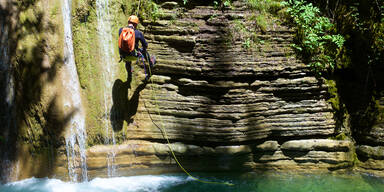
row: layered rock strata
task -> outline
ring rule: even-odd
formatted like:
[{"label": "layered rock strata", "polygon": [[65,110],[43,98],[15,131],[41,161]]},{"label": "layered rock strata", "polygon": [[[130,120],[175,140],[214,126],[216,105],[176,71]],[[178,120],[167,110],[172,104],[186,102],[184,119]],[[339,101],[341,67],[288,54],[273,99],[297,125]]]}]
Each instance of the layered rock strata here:
[{"label": "layered rock strata", "polygon": [[[179,161],[186,170],[203,172],[210,171],[233,171],[237,172],[254,171],[281,171],[294,170],[300,172],[338,170],[348,168],[353,164],[353,151],[351,151],[353,143],[349,141],[338,141],[326,139],[309,139],[305,140],[291,140],[280,144],[276,141],[271,140],[247,145],[208,146],[200,146],[178,142],[168,145],[171,147]],[[115,146],[117,170],[119,175],[153,174],[175,172],[179,172],[180,169],[171,154],[167,144],[155,142],[139,140],[132,140],[120,145]],[[111,150],[111,146],[94,146],[88,150],[88,172],[91,177],[100,176],[105,176],[106,167],[105,156]]]},{"label": "layered rock strata", "polygon": [[[373,173],[377,175],[384,176],[384,120],[379,117],[377,121],[370,129],[366,129],[360,132],[359,133],[358,143],[360,143],[356,148],[356,152],[358,156],[359,160],[359,167],[362,171],[367,172]],[[384,98],[379,99],[380,110],[383,110],[384,102]]]},{"label": "layered rock strata", "polygon": [[[251,11],[240,1],[235,1],[231,9],[222,11],[209,6],[197,6],[188,10],[178,7],[176,3],[165,3],[162,9],[162,16],[155,22],[145,22],[145,34],[150,46],[150,52],[158,58],[150,81],[128,90],[129,99],[123,106],[127,107],[124,118],[129,124],[125,135],[130,141],[115,147],[119,175],[129,174],[180,171],[172,157],[166,143],[166,137],[170,140],[172,148],[183,165],[190,171],[242,171],[275,169],[326,170],[352,167],[353,144],[349,141],[337,141],[326,139],[335,133],[335,124],[332,107],[327,101],[327,87],[317,80],[306,65],[294,57],[293,51],[290,45],[293,41],[293,31],[274,20],[265,31],[259,30],[251,16],[259,14]],[[105,154],[112,147],[104,146],[94,146],[88,150],[88,168],[91,176],[100,175],[106,170]],[[246,47],[243,38],[247,32],[236,31],[239,25],[246,27],[248,31],[256,31],[252,47]],[[137,74],[135,79],[144,78],[143,75]]]},{"label": "layered rock strata", "polygon": [[384,176],[384,147],[382,146],[381,146],[360,145],[356,147],[356,152],[359,158],[359,162],[358,166],[361,171],[366,172],[372,173],[379,176]]}]

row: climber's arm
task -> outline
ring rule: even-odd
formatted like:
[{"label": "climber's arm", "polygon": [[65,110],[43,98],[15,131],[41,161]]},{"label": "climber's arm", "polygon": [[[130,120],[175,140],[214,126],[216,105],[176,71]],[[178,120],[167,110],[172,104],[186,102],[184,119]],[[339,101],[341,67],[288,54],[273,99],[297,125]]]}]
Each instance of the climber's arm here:
[{"label": "climber's arm", "polygon": [[142,45],[142,48],[144,52],[145,52],[148,46],[148,44],[145,39],[143,33],[140,32],[139,35],[138,39],[139,39]]}]

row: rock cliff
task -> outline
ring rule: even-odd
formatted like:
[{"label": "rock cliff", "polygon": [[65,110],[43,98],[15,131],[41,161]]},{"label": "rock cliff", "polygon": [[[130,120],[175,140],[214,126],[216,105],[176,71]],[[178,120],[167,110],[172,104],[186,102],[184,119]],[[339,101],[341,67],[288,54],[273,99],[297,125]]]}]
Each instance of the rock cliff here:
[{"label": "rock cliff", "polygon": [[[126,137],[128,141],[117,147],[117,162],[120,174],[134,174],[135,170],[147,172],[162,172],[178,170],[176,162],[170,156],[165,137],[169,138],[172,146],[183,165],[190,171],[234,171],[276,169],[315,169],[325,170],[351,167],[353,163],[353,144],[349,141],[336,141],[327,138],[335,134],[336,127],[332,108],[328,101],[328,88],[323,82],[318,80],[306,65],[296,58],[290,45],[293,41],[293,30],[281,24],[279,18],[271,17],[266,28],[262,30],[252,16],[260,14],[249,10],[242,1],[235,1],[230,9],[220,11],[212,6],[196,6],[190,9],[181,8],[177,3],[165,2],[160,10],[163,14],[155,21],[144,21],[145,33],[150,45],[149,52],[157,57],[157,63],[153,70],[151,81],[139,83],[128,90],[128,98],[120,97],[113,102],[119,114],[124,113],[124,118],[115,117],[115,130],[123,130],[123,121],[127,122]],[[94,146],[88,150],[90,175],[100,173],[106,166],[102,158],[108,149],[104,146]],[[239,25],[254,33],[252,47],[245,46],[244,38],[247,34],[239,29]],[[143,80],[143,66],[135,65],[135,79]],[[167,130],[165,136],[161,129]]]},{"label": "rock cliff", "polygon": [[[349,170],[356,167],[365,172],[373,172],[381,176],[384,169],[384,151],[383,120],[379,118],[373,125],[351,131],[348,116],[335,107],[344,105],[338,94],[351,87],[335,90],[335,83],[319,78],[298,58],[291,45],[294,40],[294,28],[287,23],[280,7],[276,6],[273,14],[250,8],[245,0],[232,1],[231,6],[215,5],[213,1],[190,1],[186,6],[183,2],[149,1],[140,6],[141,29],[149,44],[149,53],[157,57],[157,65],[150,71],[140,63],[133,63],[132,80],[126,76],[130,71],[119,59],[117,43],[117,30],[126,24],[126,19],[136,11],[138,1],[109,1],[109,10],[98,1],[90,0],[73,0],[72,8],[73,45],[86,116],[88,174],[90,178],[109,176],[112,168],[113,176],[123,175],[149,174],[181,171],[170,152],[167,139],[180,162],[188,171],[260,171],[281,170],[314,171]],[[72,114],[63,114],[66,109],[61,100],[66,97],[62,87],[66,78],[63,71],[63,27],[61,15],[61,1],[38,0],[34,1],[0,3],[1,19],[1,49],[9,53],[9,58],[1,54],[0,80],[14,78],[15,106],[8,106],[8,101],[2,98],[0,114],[2,122],[15,122],[14,129],[2,125],[0,139],[2,153],[1,166],[8,169],[0,173],[6,180],[48,176],[69,180],[64,137]],[[0,87],[13,87],[3,82]],[[12,117],[3,117],[10,112],[14,113]],[[0,96],[7,95],[8,91],[1,91]],[[145,81],[145,75],[151,76],[150,81]],[[4,19],[11,19],[12,23],[6,23]],[[378,106],[384,106],[383,98]]]}]

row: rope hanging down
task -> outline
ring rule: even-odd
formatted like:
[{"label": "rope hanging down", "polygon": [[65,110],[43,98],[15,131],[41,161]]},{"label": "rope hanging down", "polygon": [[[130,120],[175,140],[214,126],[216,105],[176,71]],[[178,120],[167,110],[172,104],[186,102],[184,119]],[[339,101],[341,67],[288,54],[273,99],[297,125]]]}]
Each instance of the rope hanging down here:
[{"label": "rope hanging down", "polygon": [[[160,112],[158,104],[158,101],[156,97],[155,91],[153,86],[151,86],[152,95],[155,101],[155,107],[160,118],[160,122],[162,126],[158,126],[155,122],[150,113],[146,105],[145,101],[143,101],[144,105],[144,106],[147,110],[149,116],[153,124],[159,129],[160,129],[163,135],[167,142],[167,145],[174,159],[178,165],[188,176],[197,181],[202,183],[213,184],[219,184],[223,185],[234,186],[234,184],[227,182],[218,182],[201,180],[191,175],[181,164],[177,158],[171,146],[170,140],[164,127],[164,123],[161,115]],[[148,67],[149,77],[151,81],[151,84],[154,84],[152,78],[150,78],[152,74],[151,75],[152,71],[150,64]],[[141,58],[141,59],[144,66],[145,66],[144,57],[143,55]],[[147,77],[147,73],[146,76],[146,80],[148,80]],[[149,59],[151,58],[146,58]]]}]

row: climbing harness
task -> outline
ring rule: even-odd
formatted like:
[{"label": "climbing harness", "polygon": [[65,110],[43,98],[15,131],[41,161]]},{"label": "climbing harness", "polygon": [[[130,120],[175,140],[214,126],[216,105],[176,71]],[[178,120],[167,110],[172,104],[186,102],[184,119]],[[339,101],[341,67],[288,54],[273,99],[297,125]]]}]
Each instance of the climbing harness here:
[{"label": "climbing harness", "polygon": [[[161,130],[162,134],[166,140],[167,141],[167,145],[175,161],[181,169],[182,170],[192,179],[202,183],[211,184],[218,184],[230,186],[234,186],[234,184],[227,182],[221,182],[207,181],[199,179],[191,175],[181,164],[175,154],[171,146],[170,140],[164,127],[164,123],[159,109],[158,102],[156,96],[155,91],[153,86],[151,86],[152,95],[155,101],[155,107],[160,118],[160,122],[162,126],[157,125],[149,112],[149,111],[144,100],[143,102],[144,106],[147,110],[149,116],[152,122],[157,128]],[[148,72],[149,74],[146,73],[146,71],[144,59],[144,55],[141,54],[140,56],[142,63],[143,61],[145,76],[145,80],[148,81],[148,74],[152,85],[153,83],[154,85],[152,78],[150,78],[152,74],[151,69],[152,66],[149,63]]]}]

